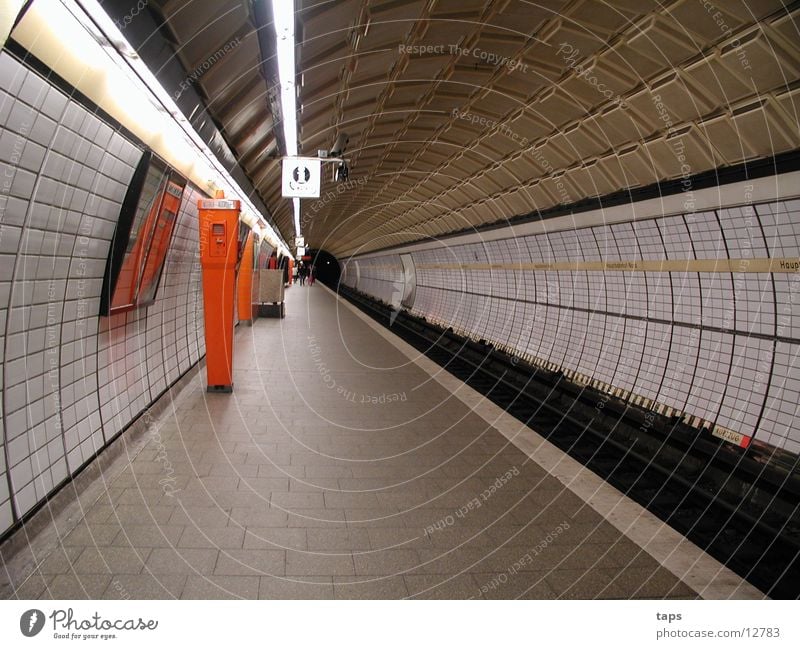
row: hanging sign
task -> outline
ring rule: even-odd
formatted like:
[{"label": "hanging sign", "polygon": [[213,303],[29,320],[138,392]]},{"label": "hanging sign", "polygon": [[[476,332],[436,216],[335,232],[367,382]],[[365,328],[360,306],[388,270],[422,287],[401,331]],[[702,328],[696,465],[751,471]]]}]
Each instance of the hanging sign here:
[{"label": "hanging sign", "polygon": [[319,159],[298,157],[288,157],[283,159],[282,174],[282,196],[290,198],[318,198],[320,194],[320,169],[321,165]]}]

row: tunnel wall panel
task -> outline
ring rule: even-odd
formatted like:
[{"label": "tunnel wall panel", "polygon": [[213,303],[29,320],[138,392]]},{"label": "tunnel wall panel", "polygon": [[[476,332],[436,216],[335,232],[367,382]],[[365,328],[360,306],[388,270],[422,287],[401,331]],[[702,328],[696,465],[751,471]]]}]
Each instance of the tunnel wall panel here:
[{"label": "tunnel wall panel", "polygon": [[[608,224],[602,214],[582,215],[563,230],[543,228],[543,233],[518,236],[497,234],[489,241],[455,243],[445,240],[401,247],[401,252],[412,254],[416,270],[417,299],[412,312],[475,339],[483,339],[541,366],[555,369],[667,415],[680,415],[700,428],[724,433],[724,428],[795,454],[800,452],[800,428],[797,415],[800,395],[800,273],[764,269],[764,260],[796,262],[800,255],[800,200],[789,198],[747,205],[724,204],[725,193],[713,188],[722,204],[717,208]],[[385,264],[396,256],[393,252],[357,257],[360,270],[359,290],[387,303]],[[576,222],[599,223],[581,228]],[[342,281],[352,287],[349,274]],[[591,267],[599,262],[611,266]]]},{"label": "tunnel wall panel", "polygon": [[105,318],[98,317],[103,279],[110,246],[127,186],[143,150],[24,64],[2,51],[0,69],[4,92],[0,96],[0,162],[3,166],[0,199],[0,383],[0,533],[6,531],[115,437],[204,354],[202,292],[197,239],[196,187],[187,186],[154,305]]}]

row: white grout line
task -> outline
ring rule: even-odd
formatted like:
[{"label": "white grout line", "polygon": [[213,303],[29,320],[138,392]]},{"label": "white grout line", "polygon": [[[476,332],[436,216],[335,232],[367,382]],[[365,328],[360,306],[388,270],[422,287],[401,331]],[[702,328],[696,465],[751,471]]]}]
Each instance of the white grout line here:
[{"label": "white grout line", "polygon": [[536,463],[557,479],[629,539],[638,545],[662,566],[705,599],[768,599],[765,594],[719,562],[647,510],[549,442],[539,434],[432,361],[387,329],[326,287],[321,285],[332,294],[346,307],[392,345],[498,431]]}]

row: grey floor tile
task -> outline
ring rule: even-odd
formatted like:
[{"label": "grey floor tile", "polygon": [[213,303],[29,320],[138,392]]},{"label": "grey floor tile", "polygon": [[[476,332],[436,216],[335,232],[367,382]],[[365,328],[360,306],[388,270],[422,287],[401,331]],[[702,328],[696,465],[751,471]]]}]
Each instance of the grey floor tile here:
[{"label": "grey floor tile", "polygon": [[83,520],[61,541],[64,546],[97,546],[110,545],[123,527],[117,524],[108,524],[100,523],[90,524]]},{"label": "grey floor tile", "polygon": [[513,599],[544,599],[548,600],[556,598],[556,593],[546,581],[547,572],[514,572],[507,571],[499,573],[472,573],[473,578],[477,582],[480,598],[508,600]]},{"label": "grey floor tile", "polygon": [[88,547],[84,550],[74,566],[74,574],[79,575],[100,574],[117,575],[124,574],[128,575],[141,573],[151,551],[149,547],[134,548],[110,546],[95,548]]},{"label": "grey floor tile", "polygon": [[345,528],[331,527],[329,528],[310,528],[306,531],[307,535],[307,548],[311,551],[360,551],[372,549],[368,530],[361,528]]},{"label": "grey floor tile", "polygon": [[419,568],[421,562],[418,551],[411,549],[393,549],[389,550],[372,551],[367,553],[355,553],[353,557],[355,564],[356,575],[369,575],[373,576],[388,575],[397,575]]},{"label": "grey floor tile", "polygon": [[355,576],[355,569],[352,555],[348,553],[336,554],[325,554],[305,552],[286,551],[286,576],[312,576],[316,575],[329,576]]},{"label": "grey floor tile", "polygon": [[114,546],[139,548],[166,547],[173,547],[177,544],[185,528],[177,525],[158,525],[150,524],[138,525],[128,524],[123,527],[112,543]]},{"label": "grey floor tile", "polygon": [[[113,479],[57,549],[40,558],[39,570],[22,584],[17,595],[135,598],[495,598],[694,597],[694,592],[676,579],[522,452],[346,310],[333,310],[334,300],[325,292],[306,292],[317,318],[309,321],[292,309],[284,322],[239,331],[258,343],[237,348],[235,395],[208,395],[198,381],[160,417],[160,433],[179,491],[168,497],[158,485],[164,469],[155,456],[163,449],[148,445]],[[309,348],[309,330],[316,338],[324,360],[339,383],[357,394],[407,393],[405,403],[353,404],[325,387]],[[499,488],[490,489],[510,469],[517,473]],[[516,561],[533,551],[534,559],[513,570]],[[553,530],[566,522],[570,529],[554,535]],[[286,354],[273,353],[279,343]]]},{"label": "grey floor tile", "polygon": [[296,510],[314,510],[323,509],[325,506],[324,498],[322,493],[298,492],[272,492],[270,499],[271,508],[277,508],[288,513],[296,512]]},{"label": "grey floor tile", "polygon": [[289,492],[290,479],[287,477],[274,477],[270,478],[260,477],[254,477],[252,478],[241,478],[239,482],[238,491],[256,494],[264,498],[269,502],[269,497],[272,492]]},{"label": "grey floor tile", "polygon": [[129,525],[146,524],[164,525],[170,522],[170,518],[175,510],[175,506],[156,505],[152,506],[142,505],[120,505],[113,508],[113,512],[105,522],[112,523],[118,523],[123,526]]},{"label": "grey floor tile", "polygon": [[450,575],[444,574],[442,575],[403,575],[409,593],[409,597],[413,599],[481,599],[478,585],[471,574]]},{"label": "grey floor tile", "polygon": [[265,528],[257,527],[247,527],[244,533],[244,549],[256,550],[267,549],[279,549],[304,550],[308,549],[307,536],[307,530],[303,528],[297,528],[269,527]]},{"label": "grey floor tile", "polygon": [[337,528],[346,527],[348,524],[345,511],[336,509],[297,509],[287,514],[287,526],[305,528],[309,529],[314,528]]},{"label": "grey floor tile", "polygon": [[344,577],[334,577],[334,599],[345,599],[352,600],[359,599],[382,600],[390,600],[406,598],[409,594],[405,581],[402,576],[389,576],[374,578],[356,577],[352,578]]},{"label": "grey floor tile", "polygon": [[267,549],[263,550],[224,550],[220,552],[214,571],[214,575],[246,575],[253,576],[274,575],[281,576],[286,574],[286,551],[275,549]]},{"label": "grey floor tile", "polygon": [[431,549],[419,549],[418,553],[420,558],[418,566],[412,570],[413,574],[451,575],[466,571],[473,572],[488,572],[496,570],[507,570],[510,566],[509,561],[489,566],[486,561],[488,554],[486,549],[461,549],[433,548]]},{"label": "grey floor tile", "polygon": [[404,548],[408,549],[431,548],[432,544],[423,531],[401,527],[396,528],[390,527],[371,527],[367,529],[372,549],[380,550],[397,548],[398,549]]},{"label": "grey floor tile", "polygon": [[69,574],[55,576],[49,586],[48,598],[72,600],[85,599],[98,599],[102,597],[112,579],[110,574],[83,574],[77,575]]},{"label": "grey floor tile", "polygon": [[3,596],[8,599],[32,599],[43,598],[47,599],[52,598],[49,594],[49,585],[57,575],[45,575],[38,571],[35,571],[22,582],[13,586],[8,594]]},{"label": "grey floor tile", "polygon": [[685,585],[676,577],[664,569],[651,564],[651,567],[629,567],[600,570],[607,578],[607,585],[602,593],[603,597],[619,599],[637,598],[656,599],[664,596],[679,597],[690,597],[694,595],[694,591]]},{"label": "grey floor tile", "polygon": [[107,504],[98,502],[87,509],[83,512],[84,519],[90,524],[103,523],[117,524],[117,519],[109,520],[109,518],[115,513],[115,507],[110,503]]},{"label": "grey floor tile", "polygon": [[610,577],[602,569],[591,569],[587,570],[579,569],[565,570],[553,570],[546,573],[545,580],[555,593],[558,599],[613,599],[613,595],[606,590]]},{"label": "grey floor tile", "polygon": [[256,527],[260,528],[279,527],[287,527],[288,523],[288,517],[286,513],[279,510],[269,509],[268,505],[263,505],[255,507],[236,507],[232,508],[229,519],[229,526],[240,527]]},{"label": "grey floor tile", "polygon": [[241,549],[243,546],[244,535],[245,533],[243,528],[231,527],[222,527],[196,528],[192,526],[188,526],[183,529],[179,539],[176,545],[179,548],[205,548],[228,549]]},{"label": "grey floor tile", "polygon": [[37,557],[39,562],[38,571],[45,575],[63,574],[71,571],[75,565],[83,551],[85,547],[77,546],[57,546],[47,557]]},{"label": "grey floor tile", "polygon": [[169,524],[173,525],[194,526],[202,528],[209,527],[223,527],[227,526],[230,516],[230,512],[216,506],[202,507],[196,507],[177,507],[172,513],[169,519]]},{"label": "grey floor tile", "polygon": [[153,575],[149,574],[142,574],[138,575],[122,575],[112,580],[103,594],[102,599],[178,599],[181,595],[187,578],[186,575],[166,574]]},{"label": "grey floor tile", "polygon": [[331,576],[311,576],[304,577],[289,577],[281,578],[265,576],[260,578],[259,599],[284,599],[289,600],[306,599],[310,600],[334,598],[334,588]]},{"label": "grey floor tile", "polygon": [[256,576],[188,576],[181,595],[181,599],[197,600],[220,599],[258,599],[260,579]]},{"label": "grey floor tile", "polygon": [[156,576],[173,574],[188,575],[198,574],[205,575],[212,574],[217,561],[219,551],[215,549],[204,549],[184,548],[174,549],[154,548],[151,553],[146,563],[146,571]]},{"label": "grey floor tile", "polygon": [[333,491],[326,491],[324,494],[324,501],[326,507],[336,508],[349,510],[362,509],[371,509],[378,508],[380,505],[377,495],[370,493],[345,493]]},{"label": "grey floor tile", "polygon": [[289,492],[310,492],[314,493],[329,490],[335,491],[340,488],[339,482],[339,478],[328,478],[317,477],[313,478],[293,478],[289,480]]}]

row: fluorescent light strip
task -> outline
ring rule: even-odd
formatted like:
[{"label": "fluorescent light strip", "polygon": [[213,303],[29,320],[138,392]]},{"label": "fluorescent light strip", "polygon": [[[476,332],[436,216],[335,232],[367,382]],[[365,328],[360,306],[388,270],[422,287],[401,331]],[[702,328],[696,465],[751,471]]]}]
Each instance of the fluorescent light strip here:
[{"label": "fluorescent light strip", "polygon": [[[45,45],[42,40],[49,39],[48,47],[59,46],[63,55],[48,63],[59,73],[58,66],[80,62],[95,81],[102,81],[106,89],[97,102],[143,139],[152,148],[204,190],[223,189],[229,197],[239,198],[243,205],[242,220],[285,254],[291,254],[279,234],[268,224],[259,225],[260,212],[212,152],[99,4],[94,0],[81,0],[77,3],[66,0],[36,0],[17,29],[26,30],[26,20],[31,19],[30,28],[21,41],[35,54]],[[72,19],[77,23],[71,29],[68,22]]]},{"label": "fluorescent light strip", "polygon": [[96,0],[78,0],[86,13],[96,20],[104,34],[121,53],[128,64],[144,82],[147,87],[198,149],[204,154],[218,174],[217,183],[219,188],[224,190],[227,197],[237,197],[243,204],[242,218],[252,229],[259,228],[261,238],[266,237],[269,242],[286,254],[290,254],[283,244],[280,235],[264,220],[266,226],[261,226],[259,222],[260,212],[208,147],[194,128],[128,42],[114,23]]},{"label": "fluorescent light strip", "polygon": [[[295,38],[294,27],[295,21],[294,0],[271,0],[274,27],[276,36],[276,45],[277,59],[281,97],[281,108],[283,120],[283,132],[287,156],[298,156],[297,137],[298,132],[295,75]],[[300,201],[297,197],[292,200],[293,208],[295,233],[297,237],[301,236],[300,223]]]}]

